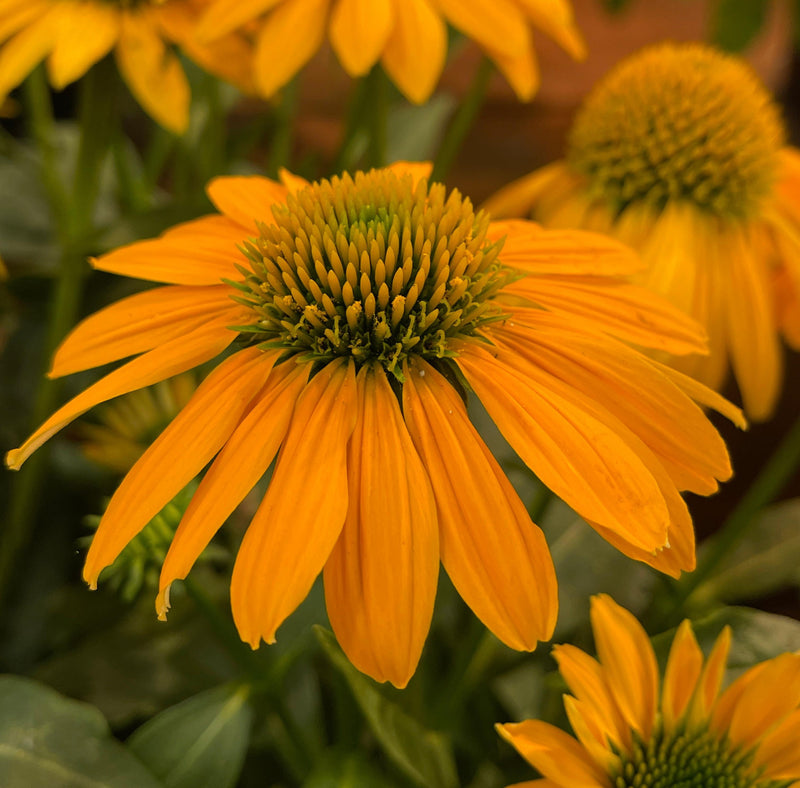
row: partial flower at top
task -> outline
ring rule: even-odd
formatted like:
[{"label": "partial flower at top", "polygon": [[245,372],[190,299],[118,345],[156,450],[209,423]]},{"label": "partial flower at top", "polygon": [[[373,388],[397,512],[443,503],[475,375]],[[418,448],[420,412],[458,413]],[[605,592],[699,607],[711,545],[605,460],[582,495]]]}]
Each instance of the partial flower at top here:
[{"label": "partial flower at top", "polygon": [[569,0],[251,0],[244,2],[213,0],[196,33],[201,40],[212,40],[256,19],[259,23],[255,68],[258,87],[266,96],[272,95],[295,75],[319,48],[327,33],[343,68],[352,76],[361,76],[379,61],[401,92],[411,101],[422,104],[432,94],[443,68],[447,50],[447,21],[480,45],[506,77],[521,100],[529,100],[538,89],[539,78],[533,43],[532,27],[539,28],[565,48],[573,57],[582,58],[585,54],[583,41],[575,26]]},{"label": "partial flower at top", "polygon": [[81,77],[96,63],[113,50],[121,74],[137,101],[161,126],[180,134],[186,130],[189,117],[190,91],[189,84],[174,48],[178,48],[205,69],[247,90],[252,90],[252,49],[245,37],[238,34],[227,35],[209,44],[198,44],[191,34],[198,15],[206,8],[210,0],[0,0],[0,101],[46,57],[50,83],[59,90]]},{"label": "partial flower at top", "polygon": [[167,283],[107,307],[80,324],[57,350],[51,374],[56,377],[136,355],[62,407],[6,460],[13,469],[69,421],[100,402],[188,370],[231,350],[126,476],[108,506],[88,554],[83,576],[92,586],[133,536],[205,466],[211,463],[176,533],[162,570],[158,615],[167,613],[169,585],[186,574],[209,540],[277,458],[270,484],[240,547],[231,583],[232,612],[242,638],[254,647],[275,640],[276,629],[304,598],[322,571],[329,617],[342,647],[357,668],[402,687],[414,672],[430,625],[440,557],[458,592],[495,635],[512,648],[530,650],[552,634],[558,605],[553,565],[543,536],[467,416],[466,388],[475,392],[506,438],[536,475],[623,552],[676,576],[695,565],[693,529],[679,489],[709,494],[731,473],[724,444],[693,398],[738,417],[738,412],[711,391],[632,350],[626,341],[677,353],[704,349],[700,328],[661,299],[621,281],[639,263],[626,247],[602,236],[579,232],[546,232],[528,221],[494,224],[459,193],[427,180],[428,165],[399,165],[309,184],[285,172],[282,184],[257,176],[216,178],[207,191],[220,213],[183,224],[159,237],[119,249],[93,262],[101,270]]},{"label": "partial flower at top", "polygon": [[591,615],[598,661],[572,645],[555,646],[554,653],[562,676],[573,694],[564,696],[565,709],[577,740],[555,726],[536,720],[498,725],[498,730],[545,778],[517,784],[512,788],[784,788],[800,786],[800,654],[787,653],[751,667],[720,694],[731,640],[730,628],[725,627],[705,661],[688,619],[681,624],[672,643],[660,692],[657,660],[647,634],[634,616],[606,595],[592,598]]},{"label": "partial flower at top", "polygon": [[770,417],[782,388],[781,332],[789,345],[800,350],[800,152],[785,145],[785,132],[778,110],[767,92],[743,61],[700,44],[663,44],[645,50],[624,61],[597,86],[575,119],[565,161],[550,165],[506,187],[487,202],[486,209],[498,216],[531,216],[547,226],[581,228],[607,233],[637,248],[647,266],[637,281],[663,295],[703,324],[709,333],[710,356],[670,362],[715,389],[721,388],[732,365],[747,413],[756,421]]}]

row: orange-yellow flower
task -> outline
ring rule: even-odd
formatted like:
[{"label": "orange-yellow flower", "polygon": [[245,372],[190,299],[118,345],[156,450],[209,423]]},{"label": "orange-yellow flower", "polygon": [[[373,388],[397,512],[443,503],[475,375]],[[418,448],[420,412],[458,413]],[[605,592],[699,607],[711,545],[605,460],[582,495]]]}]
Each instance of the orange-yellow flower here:
[{"label": "orange-yellow flower", "polygon": [[507,186],[484,206],[496,216],[530,216],[548,226],[582,228],[607,233],[637,248],[647,266],[637,281],[663,295],[707,327],[711,353],[707,357],[670,362],[715,389],[721,388],[732,365],[748,416],[761,421],[772,414],[782,383],[781,332],[789,345],[800,350],[800,152],[784,145],[784,128],[771,97],[742,61],[701,44],[663,44],[637,53],[614,69],[587,99],[572,128],[566,158]]},{"label": "orange-yellow flower", "polygon": [[46,58],[50,83],[58,90],[84,75],[88,69],[113,50],[121,74],[137,101],[159,123],[171,131],[183,134],[188,124],[190,96],[189,83],[173,46],[177,46],[202,67],[246,89],[251,85],[252,52],[248,40],[237,34],[228,35],[208,44],[198,44],[191,35],[197,16],[208,4],[209,0],[0,0],[0,101],[29,74],[38,63]]},{"label": "orange-yellow flower", "polygon": [[598,661],[571,644],[553,649],[561,674],[573,694],[564,696],[565,708],[577,740],[555,726],[535,720],[496,726],[498,730],[545,778],[519,784],[513,788],[631,788],[635,786],[705,788],[791,788],[800,782],[800,654],[784,654],[750,668],[720,694],[731,638],[730,628],[725,628],[705,661],[688,619],[676,630],[660,692],[656,657],[646,633],[634,616],[603,594],[592,599],[591,614]]},{"label": "orange-yellow flower", "polygon": [[419,103],[426,101],[435,87],[444,65],[447,48],[447,21],[478,43],[504,74],[521,100],[529,100],[538,88],[539,78],[533,43],[533,26],[547,33],[576,58],[584,57],[584,44],[575,26],[569,0],[245,0],[235,3],[228,0],[215,0],[201,21],[197,33],[201,40],[211,40],[254,20],[259,20],[255,69],[259,89],[268,96],[287,83],[319,48],[327,32],[332,46],[346,71],[352,76],[364,75],[378,61],[407,99]]},{"label": "orange-yellow flower", "polygon": [[13,469],[73,418],[100,402],[195,367],[231,350],[127,475],[110,502],[87,557],[84,576],[91,585],[137,532],[213,459],[184,517],[163,566],[158,612],[166,614],[169,584],[185,575],[216,531],[278,456],[269,487],[239,549],[231,586],[233,614],[242,638],[253,645],[271,641],[323,570],[329,618],[348,657],[364,672],[402,687],[413,673],[430,624],[440,557],[456,588],[482,621],[509,647],[529,650],[552,633],[556,615],[556,577],[544,538],[470,421],[464,403],[464,387],[472,388],[516,451],[540,479],[620,549],[673,575],[694,567],[693,527],[678,489],[710,494],[731,473],[724,443],[692,398],[739,416],[713,392],[641,355],[625,342],[680,353],[704,348],[699,327],[657,297],[621,281],[639,263],[626,247],[602,236],[578,232],[545,232],[528,221],[493,224],[459,193],[428,182],[426,165],[399,165],[310,184],[284,173],[282,184],[260,177],[229,177],[213,180],[207,192],[220,212],[107,254],[93,263],[101,270],[168,283],[105,308],[79,325],[56,352],[51,375],[60,376],[136,355],[62,407],[6,460]]}]

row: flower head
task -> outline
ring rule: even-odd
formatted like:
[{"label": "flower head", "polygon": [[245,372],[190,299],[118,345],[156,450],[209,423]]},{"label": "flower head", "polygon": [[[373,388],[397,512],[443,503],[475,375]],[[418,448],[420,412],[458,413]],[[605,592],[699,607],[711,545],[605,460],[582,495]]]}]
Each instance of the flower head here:
[{"label": "flower head", "polygon": [[228,0],[214,0],[200,23],[197,33],[201,40],[210,40],[257,20],[256,80],[261,91],[269,96],[283,86],[316,52],[327,34],[342,65],[351,76],[361,76],[379,61],[401,92],[410,100],[419,103],[426,101],[434,89],[444,65],[447,47],[447,21],[483,47],[523,101],[532,98],[539,84],[531,27],[542,29],[576,58],[584,57],[584,44],[575,26],[569,0],[549,0],[545,3],[526,0],[345,0],[261,0],[251,3],[233,3]]},{"label": "flower head", "polygon": [[592,599],[591,618],[599,660],[568,644],[553,649],[562,675],[573,694],[565,696],[565,707],[577,740],[555,726],[534,720],[497,726],[499,732],[546,778],[523,784],[532,788],[632,788],[636,786],[671,788],[790,788],[800,776],[800,654],[785,654],[752,667],[720,693],[731,638],[730,629],[725,627],[705,661],[688,619],[680,625],[673,641],[660,693],[656,657],[646,633],[634,616],[603,594]]},{"label": "flower head", "polygon": [[545,232],[530,222],[493,223],[461,194],[427,180],[429,166],[401,164],[310,184],[285,172],[281,184],[259,177],[219,178],[207,189],[220,214],[188,222],[153,240],[137,242],[93,261],[102,270],[168,283],[105,308],[79,325],[56,352],[51,375],[62,375],[136,355],[65,405],[6,460],[14,468],[71,419],[104,400],[187,370],[231,350],[125,477],[109,505],[88,554],[84,574],[91,585],[131,538],[211,461],[182,520],[164,563],[157,608],[166,614],[170,582],[185,576],[204,546],[278,456],[269,486],[239,550],[231,585],[233,613],[242,638],[253,645],[274,640],[276,629],[302,600],[323,570],[329,618],[344,649],[359,669],[402,686],[413,673],[430,624],[440,557],[460,594],[492,631],[514,649],[532,649],[552,632],[556,614],[555,575],[545,539],[466,415],[465,388],[472,388],[519,455],[541,479],[622,551],[674,575],[695,565],[692,525],[678,489],[709,493],[731,473],[724,444],[693,399],[713,405],[738,419],[737,412],[712,392],[634,351],[623,340],[679,353],[703,348],[699,327],[659,299],[620,280],[639,263],[622,244],[586,232]]},{"label": "flower head", "polygon": [[743,61],[700,44],[663,44],[644,50],[623,62],[596,87],[577,116],[570,135],[566,158],[509,186],[489,200],[486,207],[498,216],[530,215],[550,227],[581,227],[608,233],[638,249],[646,265],[636,281],[660,293],[702,323],[709,333],[710,356],[670,362],[714,388],[722,387],[731,364],[748,414],[758,420],[770,416],[781,389],[782,363],[779,333],[797,350],[800,343],[800,153],[785,145],[785,131],[776,105]]},{"label": "flower head", "polygon": [[0,101],[29,74],[38,63],[46,58],[50,82],[58,90],[84,75],[88,69],[113,50],[121,74],[136,99],[157,122],[173,132],[183,133],[188,125],[190,94],[189,83],[172,45],[177,46],[189,57],[207,70],[246,89],[251,87],[252,50],[246,38],[238,34],[227,35],[210,44],[198,44],[192,34],[197,15],[208,5],[209,0],[0,0]]}]

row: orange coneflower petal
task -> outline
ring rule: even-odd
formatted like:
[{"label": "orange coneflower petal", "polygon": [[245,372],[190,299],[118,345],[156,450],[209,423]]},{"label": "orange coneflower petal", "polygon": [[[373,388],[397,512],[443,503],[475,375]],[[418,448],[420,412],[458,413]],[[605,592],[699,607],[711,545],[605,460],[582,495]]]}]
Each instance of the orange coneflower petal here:
[{"label": "orange coneflower petal", "polygon": [[0,42],[4,41],[26,26],[38,17],[42,16],[51,6],[48,0],[9,0],[5,2],[0,2]]},{"label": "orange coneflower petal", "polygon": [[661,707],[666,732],[672,731],[686,710],[695,690],[703,665],[703,654],[694,635],[689,619],[682,622],[677,631],[672,643],[664,677],[664,684],[662,692]]},{"label": "orange coneflower petal", "polygon": [[576,326],[583,325],[591,332],[602,331],[634,344],[665,351],[677,355],[707,352],[706,334],[702,327],[659,296],[640,287],[597,277],[583,277],[549,276],[545,277],[526,277],[507,286],[503,292],[529,299],[548,309],[568,315]]},{"label": "orange coneflower petal", "polygon": [[10,451],[5,460],[11,469],[18,469],[33,452],[53,435],[81,414],[98,404],[112,398],[163,380],[197,366],[213,358],[223,351],[237,336],[225,326],[242,319],[242,310],[238,308],[223,317],[211,320],[188,334],[176,338],[136,358],[110,373],[75,397],[57,411],[17,449]]},{"label": "orange coneflower petal", "polygon": [[344,527],[324,568],[326,603],[331,624],[343,649],[355,666],[378,681],[389,681],[397,687],[404,687],[416,669],[430,625],[438,577],[439,547],[436,507],[427,474],[408,433],[396,398],[382,367],[363,366],[358,376],[358,416],[348,449],[348,509]]},{"label": "orange coneflower petal", "polygon": [[523,101],[529,101],[538,90],[540,83],[540,73],[530,30],[526,27],[524,31],[527,41],[525,49],[519,53],[510,53],[491,47],[486,47],[487,54],[507,80],[519,99]]},{"label": "orange coneflower petal", "polygon": [[763,768],[765,777],[773,779],[784,779],[796,777],[800,770],[800,748],[798,744],[800,740],[800,709],[796,709],[787,716],[772,730],[763,738],[757,750],[754,761],[754,766]]},{"label": "orange coneflower petal", "polygon": [[360,76],[366,73],[378,60],[393,29],[393,8],[391,0],[337,0],[331,12],[329,31],[330,42],[344,69],[352,76]]},{"label": "orange coneflower petal", "polygon": [[251,409],[238,425],[203,478],[179,524],[162,567],[157,607],[159,616],[163,618],[167,610],[166,592],[173,581],[186,576],[199,555],[219,528],[267,470],[285,437],[297,397],[305,384],[309,371],[308,366],[287,362],[273,369],[264,387],[250,405]]},{"label": "orange coneflower petal", "polygon": [[264,385],[278,352],[266,353],[257,348],[247,348],[234,354],[222,362],[203,382],[187,404],[145,452],[125,477],[111,499],[89,550],[84,569],[84,578],[94,588],[101,570],[111,564],[128,542],[187,484],[192,480],[223,446],[236,427],[254,396]]},{"label": "orange coneflower petal", "polygon": [[530,519],[527,511],[501,469],[470,422],[463,403],[449,383],[427,363],[417,360],[407,372],[403,392],[404,413],[410,432],[430,476],[439,513],[442,560],[451,579],[462,597],[489,629],[503,642],[515,649],[533,650],[539,641],[551,638],[557,612],[556,578],[549,551],[542,532]]},{"label": "orange coneflower petal", "polygon": [[571,386],[578,392],[587,392],[643,441],[662,462],[679,489],[689,489],[698,493],[710,494],[718,489],[716,481],[730,478],[732,471],[725,443],[697,405],[660,370],[660,366],[621,343],[574,330],[568,317],[538,310],[526,310],[522,314],[523,325],[518,324],[514,312],[511,320],[493,330],[492,335],[533,364]]},{"label": "orange coneflower petal", "polygon": [[69,12],[62,15],[53,49],[48,61],[48,70],[51,82],[55,88],[60,90],[83,75],[93,65],[108,53],[117,41],[120,31],[120,15],[118,10],[110,4],[92,2],[72,3]]},{"label": "orange coneflower petal", "polygon": [[579,31],[575,25],[573,11],[569,0],[518,0],[527,16],[532,20],[534,24],[557,42],[575,59],[583,59],[586,55],[586,45]]},{"label": "orange coneflower petal", "polygon": [[588,704],[584,703],[569,695],[563,695],[563,701],[568,720],[576,737],[585,748],[591,757],[606,773],[619,764],[620,758],[609,748],[605,721],[599,717],[595,708]]},{"label": "orange coneflower petal", "polygon": [[570,690],[581,702],[595,710],[597,719],[602,721],[605,735],[617,748],[629,748],[631,743],[630,729],[624,721],[608,685],[605,680],[602,667],[595,659],[580,649],[570,644],[560,644],[553,647],[552,654],[558,664],[560,672]]},{"label": "orange coneflower petal", "polygon": [[552,780],[556,785],[572,788],[611,788],[610,779],[590,757],[585,749],[572,737],[565,732],[548,723],[537,720],[527,720],[523,722],[495,726],[500,735],[515,747],[519,753],[547,778]]},{"label": "orange coneflower petal", "polygon": [[145,10],[123,12],[120,38],[115,51],[118,66],[129,88],[143,108],[160,124],[177,134],[184,134],[189,120],[190,91],[189,84],[178,57],[168,47],[157,31],[155,21]]},{"label": "orange coneflower petal", "polygon": [[598,656],[609,686],[614,688],[616,702],[626,722],[646,740],[650,737],[655,721],[658,691],[658,669],[654,652],[646,632],[636,618],[606,595],[592,596],[590,614]]},{"label": "orange coneflower petal", "polygon": [[231,582],[231,601],[234,619],[242,639],[256,649],[261,639],[274,643],[276,629],[305,597],[329,556],[344,524],[348,503],[346,454],[347,442],[355,426],[356,410],[356,382],[353,362],[334,361],[329,363],[312,378],[299,398],[268,490],[246,533],[238,554]]},{"label": "orange coneflower petal", "polygon": [[410,175],[415,187],[420,180],[429,178],[433,168],[432,162],[419,162],[397,161],[386,167],[386,169],[392,171],[399,177],[406,175]]},{"label": "orange coneflower petal", "polygon": [[159,345],[191,332],[222,312],[230,313],[233,307],[230,297],[231,289],[226,284],[215,287],[170,286],[157,288],[122,299],[86,318],[70,333],[57,350],[52,363],[50,377],[58,377],[101,365],[147,351]]},{"label": "orange coneflower petal", "polygon": [[704,407],[710,408],[720,413],[741,429],[746,429],[748,424],[741,409],[737,407],[716,392],[686,375],[666,365],[658,365],[660,372],[668,377],[692,399]]},{"label": "orange coneflower petal", "polygon": [[691,727],[706,723],[710,711],[714,705],[722,683],[726,668],[731,642],[731,627],[725,626],[717,638],[697,683],[695,692],[689,704],[687,724]]},{"label": "orange coneflower petal", "polygon": [[395,0],[394,25],[382,55],[382,64],[392,80],[406,97],[413,102],[420,103],[427,101],[434,89],[444,66],[447,50],[447,28],[441,17],[431,6],[429,0]]},{"label": "orange coneflower petal", "polygon": [[199,41],[211,41],[235,30],[250,21],[265,13],[284,0],[238,0],[234,4],[228,0],[220,0],[210,4],[207,11],[203,14],[196,28],[195,35]]},{"label": "orange coneflower petal", "polygon": [[248,228],[254,235],[256,231],[256,222],[271,222],[272,218],[271,208],[274,204],[285,202],[288,191],[285,186],[268,178],[255,176],[223,176],[212,179],[205,189],[209,198],[218,210],[243,227]]},{"label": "orange coneflower petal", "polygon": [[443,13],[453,25],[485,48],[508,55],[520,55],[530,48],[530,33],[528,24],[519,8],[510,0],[471,0],[467,2],[460,0],[437,0],[437,4]]},{"label": "orange coneflower petal", "polygon": [[286,0],[274,10],[264,24],[259,35],[254,60],[257,84],[263,95],[270,96],[287,83],[318,49],[324,38],[328,12],[329,0]]},{"label": "orange coneflower petal", "polygon": [[634,273],[642,268],[642,262],[630,248],[607,236],[580,230],[546,230],[536,223],[518,219],[491,222],[486,236],[493,240],[504,239],[500,259],[504,265],[510,266],[530,275],[620,276]]},{"label": "orange coneflower petal", "polygon": [[643,550],[652,551],[664,545],[667,539],[668,514],[662,493],[651,473],[629,445],[612,429],[555,390],[557,382],[528,363],[526,375],[514,368],[520,360],[499,346],[491,350],[462,343],[457,361],[468,381],[505,437],[537,477],[583,517],[600,523],[613,530]]},{"label": "orange coneflower petal", "polygon": [[62,9],[55,6],[49,6],[40,17],[21,30],[0,49],[0,98],[5,97],[11,89],[17,86],[52,49],[57,33]]},{"label": "orange coneflower petal", "polygon": [[779,393],[782,373],[782,357],[776,329],[769,282],[758,255],[752,249],[753,237],[746,237],[740,232],[732,230],[726,246],[728,254],[728,279],[725,289],[726,314],[732,364],[747,412],[756,420],[766,419],[773,410]]},{"label": "orange coneflower petal", "polygon": [[[490,216],[500,219],[507,217],[519,217],[529,215],[534,204],[544,191],[548,190],[551,185],[560,183],[564,176],[564,166],[560,161],[541,168],[507,185],[487,199],[481,206]],[[501,224],[494,221],[490,227],[490,233],[492,225]]]}]

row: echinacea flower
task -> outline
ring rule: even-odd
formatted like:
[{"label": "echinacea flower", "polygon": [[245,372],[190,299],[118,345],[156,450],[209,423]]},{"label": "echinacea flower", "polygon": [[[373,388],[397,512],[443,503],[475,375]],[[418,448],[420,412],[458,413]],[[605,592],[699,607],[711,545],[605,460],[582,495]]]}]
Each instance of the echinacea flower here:
[{"label": "echinacea flower", "polygon": [[495,216],[530,216],[548,226],[582,228],[607,233],[635,247],[647,265],[637,282],[661,294],[702,323],[709,333],[710,355],[674,365],[713,388],[720,389],[732,365],[748,416],[760,421],[771,415],[782,386],[781,332],[791,348],[800,349],[800,151],[784,145],[785,131],[774,101],[742,60],[700,44],[664,44],[646,49],[623,62],[596,87],[575,119],[564,161],[546,167],[506,187],[485,204]]},{"label": "echinacea flower", "polygon": [[543,30],[576,58],[584,57],[584,43],[574,24],[570,0],[258,0],[235,3],[228,0],[214,0],[201,21],[196,33],[201,40],[210,40],[257,20],[259,28],[255,58],[256,81],[261,91],[269,97],[289,81],[316,52],[327,35],[344,69],[352,76],[361,76],[379,61],[400,91],[410,100],[420,104],[429,98],[441,74],[447,51],[447,21],[478,43],[503,73],[521,100],[529,100],[538,88],[539,78],[533,43],[533,26]]},{"label": "echinacea flower", "polygon": [[190,96],[189,83],[173,46],[177,46],[189,57],[207,70],[245,89],[251,89],[252,49],[247,39],[239,34],[228,35],[208,44],[199,44],[191,34],[197,17],[208,4],[209,0],[0,0],[0,103],[45,57],[50,81],[54,88],[61,89],[82,76],[96,63],[113,50],[120,73],[138,102],[159,124],[176,133],[183,133],[188,125]]},{"label": "echinacea flower", "polygon": [[197,556],[278,455],[267,492],[244,537],[233,571],[230,594],[235,622],[246,643],[274,642],[277,627],[301,602],[322,570],[330,621],[345,652],[362,671],[402,687],[414,672],[431,620],[440,557],[456,588],[482,621],[509,647],[530,650],[553,631],[557,604],[554,568],[543,536],[470,421],[464,403],[465,387],[472,388],[516,451],[539,478],[622,551],[674,575],[694,566],[693,527],[678,489],[710,494],[731,473],[724,444],[693,398],[736,416],[737,412],[716,394],[634,351],[625,341],[678,353],[703,349],[700,327],[657,297],[620,281],[639,263],[626,247],[602,236],[578,232],[545,232],[528,221],[493,224],[458,192],[428,181],[428,165],[400,165],[309,183],[284,172],[282,184],[258,176],[216,178],[207,191],[220,213],[180,225],[160,237],[121,248],[93,262],[101,270],[167,283],[107,307],[80,324],[57,350],[51,374],[60,376],[136,355],[62,407],[6,460],[13,469],[74,417],[103,401],[194,367],[232,349],[122,481],[109,505],[87,556],[84,577],[92,585],[133,536],[213,459],[179,527],[163,566],[157,610],[166,614],[170,583],[186,576]]},{"label": "echinacea flower", "polygon": [[751,667],[720,694],[731,640],[730,628],[725,627],[705,661],[688,619],[681,624],[672,643],[660,692],[656,658],[647,634],[634,616],[605,595],[592,598],[591,617],[598,656],[597,660],[571,644],[553,648],[560,672],[573,694],[563,696],[567,715],[577,738],[548,723],[533,720],[496,726],[499,732],[543,775],[543,779],[517,784],[514,788],[791,788],[800,782],[800,654],[786,653]]}]

